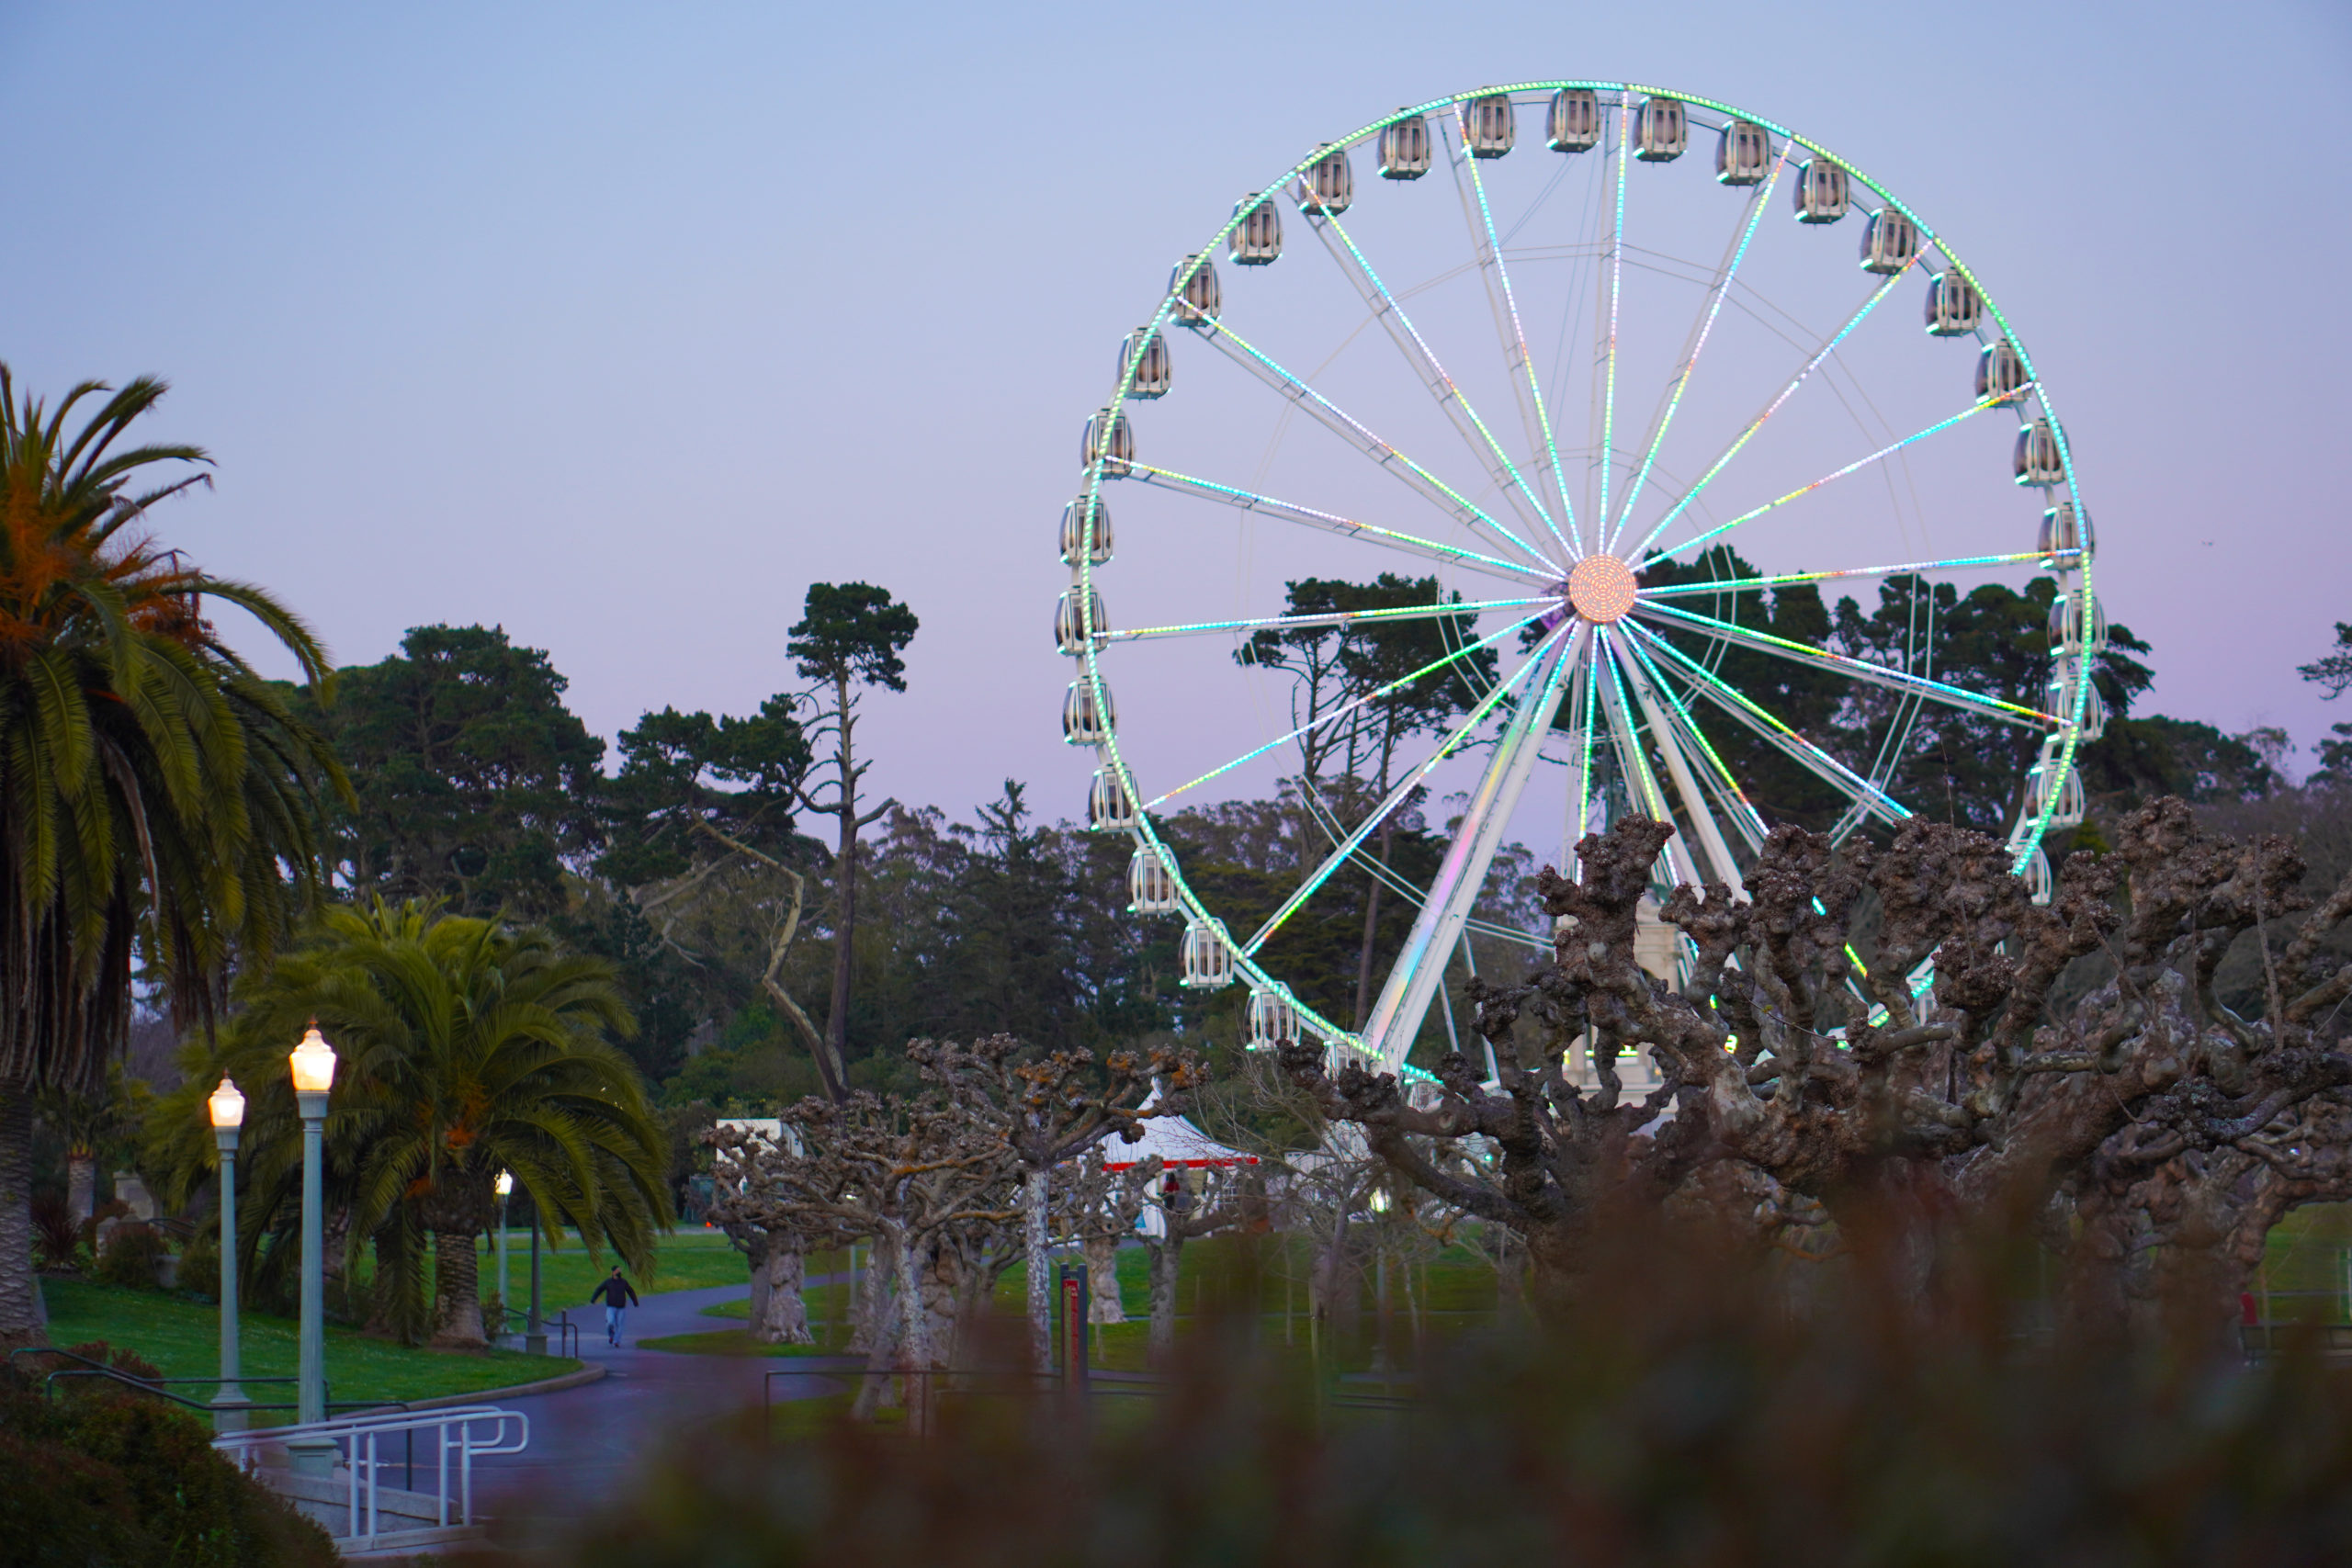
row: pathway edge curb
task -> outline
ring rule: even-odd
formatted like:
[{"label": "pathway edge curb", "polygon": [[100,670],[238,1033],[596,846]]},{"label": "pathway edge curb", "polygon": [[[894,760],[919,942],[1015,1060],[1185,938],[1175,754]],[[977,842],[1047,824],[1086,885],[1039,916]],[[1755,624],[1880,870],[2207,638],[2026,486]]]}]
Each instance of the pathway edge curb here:
[{"label": "pathway edge curb", "polygon": [[565,1374],[522,1383],[407,1402],[401,1408],[418,1411],[484,1403],[505,1398],[516,1398],[563,1391],[600,1380],[605,1376],[607,1369],[601,1364],[589,1364]]}]

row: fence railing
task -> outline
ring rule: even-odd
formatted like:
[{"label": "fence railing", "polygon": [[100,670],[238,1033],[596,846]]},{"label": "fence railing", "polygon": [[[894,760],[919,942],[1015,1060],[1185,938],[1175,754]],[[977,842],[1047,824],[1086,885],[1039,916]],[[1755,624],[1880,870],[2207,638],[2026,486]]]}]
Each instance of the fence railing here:
[{"label": "fence railing", "polygon": [[[558,1354],[578,1359],[581,1328],[570,1317],[567,1310],[549,1314],[543,1312],[541,1317],[542,1332],[553,1335],[558,1342]],[[500,1312],[501,1323],[496,1337],[519,1336],[528,1332],[528,1314],[526,1310],[502,1306]]]},{"label": "fence railing", "polygon": [[[146,1379],[69,1350],[47,1347],[27,1347],[10,1352],[6,1360],[13,1368],[20,1357],[70,1360],[77,1365],[51,1371],[42,1377],[43,1391],[53,1398],[60,1380],[88,1379],[108,1382],[182,1405],[207,1416],[217,1416],[226,1409],[243,1412],[298,1409],[297,1401],[271,1402],[242,1401],[231,1407],[196,1400],[170,1392],[170,1387],[188,1385],[220,1387],[224,1381],[217,1376]],[[386,1409],[405,1410],[405,1404],[380,1400],[336,1402],[329,1398],[327,1409],[381,1411]],[[297,1384],[297,1376],[243,1376],[235,1381],[240,1384]]]},{"label": "fence railing", "polygon": [[[347,1478],[345,1547],[363,1543],[382,1534],[382,1473],[388,1469],[404,1466],[402,1491],[414,1493],[414,1444],[419,1434],[433,1433],[427,1459],[434,1477],[435,1528],[473,1524],[473,1461],[477,1456],[519,1453],[528,1446],[530,1420],[525,1413],[484,1405],[365,1416],[224,1435],[215,1439],[214,1447],[251,1472],[265,1451],[306,1440],[333,1440]],[[383,1458],[385,1438],[403,1438],[404,1460]]]}]

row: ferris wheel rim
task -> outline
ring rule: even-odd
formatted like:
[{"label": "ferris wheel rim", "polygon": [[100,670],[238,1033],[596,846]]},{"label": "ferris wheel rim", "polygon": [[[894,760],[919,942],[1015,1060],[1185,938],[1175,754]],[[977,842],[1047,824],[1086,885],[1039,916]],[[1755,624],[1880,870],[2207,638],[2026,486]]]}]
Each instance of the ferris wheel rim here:
[{"label": "ferris wheel rim", "polygon": [[[1624,168],[1630,140],[1626,133],[1637,95],[1645,103],[1653,98],[1670,100],[1686,107],[1702,109],[1758,127],[1781,140],[1763,191],[1752,203],[1729,270],[1712,290],[1705,323],[1699,331],[1700,348],[1730,292],[1733,277],[1761,218],[1768,193],[1776,186],[1797,148],[1826,162],[1851,182],[1885,204],[1882,210],[1899,212],[1917,233],[1915,253],[1901,269],[1882,279],[1870,297],[1781,396],[1783,401],[1847,334],[1871,313],[1902,278],[1932,249],[1943,259],[1945,269],[1962,278],[1973,289],[1991,329],[1990,342],[2007,344],[2024,368],[2024,389],[1999,398],[1983,398],[1953,417],[1897,445],[1913,443],[1986,409],[2014,405],[2021,412],[2029,396],[2057,453],[2064,495],[2074,518],[2081,520],[2079,542],[2065,570],[2081,573],[2078,588],[2062,589],[2061,600],[2076,599],[2084,608],[2086,623],[2094,604],[2095,539],[2086,522],[2088,515],[2080,493],[2080,480],[2062,420],[2028,350],[1988,289],[1939,231],[1893,192],[1834,151],[1769,118],[1716,99],[1634,82],[1560,79],[1522,82],[1448,95],[1375,118],[1345,137],[1320,145],[1236,207],[1233,216],[1179,266],[1148,324],[1137,331],[1130,342],[1142,342],[1178,322],[1188,287],[1220,247],[1228,246],[1238,230],[1259,209],[1277,201],[1318,163],[1372,142],[1390,128],[1409,120],[1426,120],[1449,107],[1456,111],[1457,123],[1464,127],[1464,107],[1482,99],[1509,98],[1514,114],[1529,95],[1558,93],[1567,89],[1616,95],[1617,142],[1615,159],[1619,168],[1612,256],[1611,346],[1608,355],[1609,389],[1603,416],[1611,427],[1605,430],[1595,466],[1599,476],[1600,499],[1594,512],[1594,550],[1606,550],[1620,543],[1631,527],[1634,507],[1639,502],[1683,390],[1698,362],[1695,351],[1685,363],[1664,416],[1647,445],[1636,476],[1624,488],[1623,510],[1611,530],[1610,487],[1617,453],[1614,438],[1615,289],[1623,277]],[[1726,811],[1723,815],[1750,840],[1760,838],[1761,821],[1736,780],[1723,765],[1652,656],[1660,655],[1689,666],[1692,677],[1707,675],[1662,637],[1653,617],[1663,612],[1670,621],[1712,622],[1703,628],[1719,638],[1724,630],[1745,633],[1750,629],[1676,611],[1662,605],[1642,604],[1617,626],[1593,626],[1590,639],[1600,654],[1586,658],[1582,683],[1591,688],[1573,694],[1582,706],[1587,782],[1589,782],[1593,708],[1599,707],[1608,719],[1611,743],[1635,753],[1631,771],[1645,775],[1645,787],[1663,801],[1629,720],[1618,716],[1638,705],[1653,716],[1652,734],[1663,727],[1685,728],[1722,776],[1720,787],[1713,778],[1705,781],[1707,789],[1718,791],[1724,785],[1742,809]],[[1220,936],[1229,949],[1236,978],[1247,978],[1253,991],[1271,994],[1286,1005],[1314,1033],[1334,1045],[1351,1046],[1375,1055],[1365,1039],[1374,1033],[1368,1026],[1363,1036],[1336,1025],[1305,1004],[1279,976],[1268,973],[1254,958],[1267,932],[1247,942],[1237,941],[1184,877],[1171,849],[1160,836],[1150,817],[1152,807],[1298,737],[1296,731],[1136,806],[1143,795],[1120,744],[1116,722],[1106,722],[1095,745],[1104,767],[1098,771],[1114,774],[1130,809],[1132,822],[1120,829],[1138,846],[1138,852],[1148,852],[1170,872],[1178,905],[1190,927],[1206,926]],[[1474,412],[1471,417],[1510,480],[1497,486],[1498,494],[1523,502],[1560,547],[1569,565],[1583,559],[1582,533],[1574,525],[1575,505],[1561,470],[1558,449],[1545,415],[1522,323],[1517,319],[1517,305],[1503,261],[1504,241],[1497,234],[1491,206],[1487,201],[1478,154],[1469,153],[1448,161],[1468,169],[1503,294],[1520,339],[1521,367],[1529,380],[1544,439],[1541,457],[1547,458],[1562,518],[1571,525],[1566,536],[1516,464]],[[1454,505],[1471,514],[1537,564],[1515,563],[1498,553],[1467,552],[1328,513],[1320,514],[1323,524],[1340,532],[1389,534],[1390,544],[1426,546],[1454,566],[1485,572],[1491,577],[1539,579],[1552,561],[1431,474],[1419,473]],[[1083,528],[1091,543],[1102,494],[1102,479],[1114,474],[1148,482],[1201,487],[1202,491],[1226,491],[1225,500],[1246,510],[1312,513],[1313,510],[1216,484],[1216,482],[1114,458],[1106,451],[1093,455],[1086,466],[1082,501],[1088,508]],[[2015,711],[1998,716],[2015,722],[2047,721],[2060,744],[2054,762],[2060,786],[2075,774],[2075,755],[2082,739],[2087,709],[2094,701],[2088,668],[2093,655],[2086,642],[2077,659],[2081,668],[2064,694],[2072,711],[2058,715],[2000,702],[1996,705]],[[1111,641],[1132,640],[1142,633],[1098,632],[1093,622],[1097,611],[1091,548],[1081,548],[1074,564],[1077,622],[1082,634],[1081,677],[1100,712],[1110,712],[1108,687],[1101,665],[1102,649]],[[2046,551],[1960,557],[1906,566],[1844,568],[1818,573],[1775,574],[1758,579],[1757,587],[1801,581],[1827,581],[1857,576],[1884,576],[1918,567],[2007,567],[2046,558]],[[2024,876],[2060,808],[2062,787],[2044,789],[2038,815],[2030,811],[2014,825],[2008,838],[2012,871]],[[1292,382],[1287,394],[1302,408],[1309,399],[1352,425],[1353,420],[1261,353],[1221,320],[1212,319],[1201,335],[1233,357],[1237,349]],[[1908,819],[1912,814],[1889,795],[1813,746],[1814,761],[1826,762],[1846,778],[1834,786],[1852,801],[1851,813],[1861,814],[1868,804],[1871,813],[1892,823]],[[1123,422],[1128,405],[1139,397],[1135,389],[1136,355],[1125,358],[1110,398],[1101,405],[1107,433],[1113,422]],[[1486,714],[1521,676],[1528,675],[1545,657],[1543,650],[1556,645],[1556,632],[1526,652],[1510,680],[1497,682],[1474,713]],[[1905,677],[1904,683],[1915,688],[1908,694],[1913,716],[1929,700],[1946,700],[1951,693],[1979,703],[1990,700],[1944,683]],[[1762,513],[1841,476],[1827,479],[1787,495],[1695,539],[1682,542],[1661,553],[1677,554],[1699,547]],[[1657,524],[1634,552],[1640,558],[1728,460],[1729,453]],[[1377,277],[1369,262],[1357,252],[1356,259],[1399,321],[1411,331],[1408,315]],[[1336,231],[1352,252],[1354,242],[1347,240],[1336,212],[1324,212],[1322,222],[1309,225],[1328,247]],[[1657,594],[1661,599],[1724,592],[1724,584],[1680,584]],[[1709,689],[1705,696],[1720,703],[1724,694],[1736,698],[1740,694],[1721,681],[1706,676],[1722,693]],[[1495,601],[1464,608],[1520,608],[1538,600]],[[1661,757],[1689,762],[1688,751],[1660,742]],[[1888,448],[1849,466],[1848,473],[1873,464],[1894,448]],[[1851,665],[1860,661],[1816,649],[1803,652]],[[1548,716],[1544,722],[1545,731],[1528,747],[1531,755],[1540,754],[1543,742],[1551,738]],[[1429,364],[1445,379],[1442,364],[1425,344],[1420,346]],[[1763,733],[1758,720],[1776,721],[1758,707],[1746,720]],[[1764,735],[1773,744],[1792,741],[1811,747],[1792,732],[1780,738]],[[1900,761],[1900,749],[1894,744],[1894,730],[1881,748]],[[1609,671],[1609,691],[1600,691],[1600,671],[1604,663]],[[1344,850],[1327,860],[1327,865],[1348,863]],[[1713,819],[1694,807],[1693,821],[1710,822]],[[1570,660],[1561,657],[1555,660],[1555,670],[1566,670]],[[1436,750],[1434,761],[1453,743],[1451,738]],[[1516,622],[1505,633],[1528,626],[1532,617]],[[1893,763],[1872,771],[1891,776]],[[1724,641],[1711,645],[1719,659]],[[1702,684],[1692,684],[1687,690],[1696,695]],[[1446,609],[1432,605],[1430,614],[1442,615]],[[1718,857],[1711,847],[1705,848],[1711,862]],[[1697,880],[1695,865],[1690,865],[1690,880]],[[1689,851],[1683,848],[1683,862],[1689,863]],[[1665,812],[1668,820],[1674,820],[1670,807]],[[1370,432],[1358,424],[1357,429],[1369,437]],[[1467,396],[1458,399],[1467,408]]]}]

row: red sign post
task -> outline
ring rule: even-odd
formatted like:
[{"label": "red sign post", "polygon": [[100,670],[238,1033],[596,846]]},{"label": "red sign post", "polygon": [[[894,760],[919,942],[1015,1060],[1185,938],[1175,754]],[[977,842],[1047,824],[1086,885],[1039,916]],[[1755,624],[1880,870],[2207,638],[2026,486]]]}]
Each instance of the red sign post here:
[{"label": "red sign post", "polygon": [[1087,1331],[1090,1301],[1087,1273],[1083,1266],[1074,1268],[1066,1264],[1061,1267],[1059,1279],[1063,1335],[1063,1371],[1067,1386],[1073,1390],[1083,1390],[1088,1381],[1089,1366]]}]

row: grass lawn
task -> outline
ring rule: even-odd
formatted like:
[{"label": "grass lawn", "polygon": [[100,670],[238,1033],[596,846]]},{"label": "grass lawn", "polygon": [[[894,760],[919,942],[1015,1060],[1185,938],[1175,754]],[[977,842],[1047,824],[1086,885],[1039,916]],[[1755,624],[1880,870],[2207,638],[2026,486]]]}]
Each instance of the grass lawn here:
[{"label": "grass lawn", "polygon": [[2352,1274],[2346,1274],[2346,1252],[2352,1249],[2352,1204],[2312,1204],[2290,1212],[2267,1236],[2264,1263],[2253,1285],[2257,1294],[2269,1294],[2266,1318],[2341,1324],[2347,1321],[2347,1306],[2352,1304]]},{"label": "grass lawn", "polygon": [[[1260,1336],[1309,1353],[1306,1280],[1313,1249],[1304,1237],[1212,1237],[1186,1247],[1178,1286],[1177,1332],[1185,1335],[1204,1302],[1213,1305],[1257,1250]],[[1492,1323],[1498,1303],[1493,1268],[1476,1251],[1455,1246],[1414,1267],[1412,1287],[1425,1332],[1442,1335]],[[775,1346],[759,1342],[744,1328],[718,1329],[641,1341],[646,1348],[692,1354],[785,1357],[846,1353],[847,1283],[838,1280],[803,1292],[810,1320],[820,1340],[813,1346]],[[1135,1246],[1114,1255],[1126,1323],[1093,1326],[1093,1363],[1111,1371],[1142,1371],[1148,1367],[1149,1256]],[[1332,1370],[1351,1370],[1370,1363],[1369,1334],[1376,1314],[1373,1280],[1366,1279],[1359,1294],[1363,1336],[1334,1359]],[[1388,1283],[1392,1334],[1400,1348],[1414,1331],[1400,1267],[1391,1269]],[[1018,1314],[1025,1301],[1025,1267],[1017,1264],[1001,1278],[993,1299],[999,1311]],[[748,1320],[747,1299],[706,1306],[704,1315],[724,1320]],[[841,1271],[844,1261],[831,1254],[808,1260],[810,1275]]]},{"label": "grass lawn", "polygon": [[[718,1230],[695,1228],[659,1239],[653,1269],[643,1274],[624,1270],[640,1295],[749,1282],[748,1260]],[[543,1242],[540,1255],[542,1299],[548,1313],[586,1306],[590,1292],[616,1261],[608,1252],[594,1262],[576,1242],[558,1253]],[[530,1241],[528,1232],[517,1226],[509,1232],[509,1288],[513,1304],[519,1308],[528,1301]],[[483,1237],[480,1266],[481,1285],[485,1294],[494,1293],[498,1284],[494,1233]]]},{"label": "grass lawn", "polygon": [[[99,1339],[155,1363],[166,1377],[210,1377],[218,1371],[219,1316],[217,1307],[161,1292],[140,1292],[77,1280],[49,1279],[43,1281],[52,1344],[64,1348]],[[332,1402],[393,1402],[476,1392],[562,1374],[579,1368],[577,1360],[506,1351],[458,1352],[412,1349],[330,1325],[326,1331],[326,1371]],[[243,1370],[249,1378],[293,1375],[297,1368],[297,1322],[247,1312],[240,1315]],[[246,1395],[261,1402],[292,1401],[292,1384],[246,1382]],[[187,1397],[209,1401],[213,1389],[195,1384],[175,1391]],[[290,1412],[257,1413],[257,1422],[290,1420]]]}]

